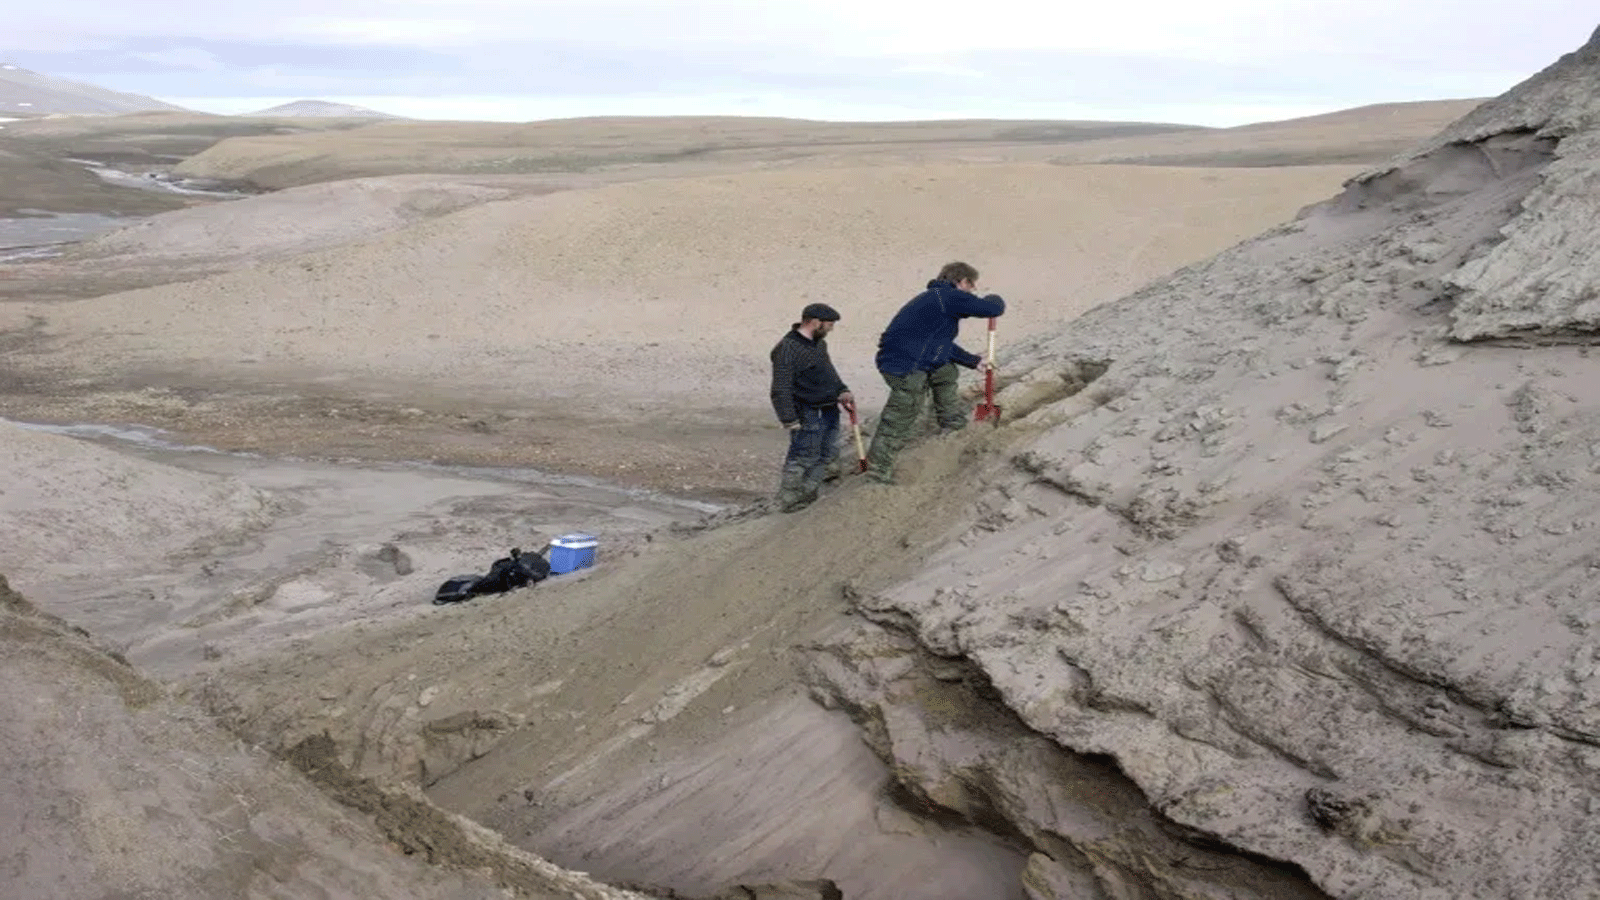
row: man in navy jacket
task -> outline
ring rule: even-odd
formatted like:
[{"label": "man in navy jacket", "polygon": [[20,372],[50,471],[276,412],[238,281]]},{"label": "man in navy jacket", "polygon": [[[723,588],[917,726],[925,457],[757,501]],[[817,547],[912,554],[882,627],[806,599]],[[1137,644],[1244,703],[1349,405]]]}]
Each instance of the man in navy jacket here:
[{"label": "man in navy jacket", "polygon": [[962,261],[946,264],[924,291],[910,300],[899,310],[880,337],[876,366],[891,390],[867,453],[869,479],[892,484],[895,456],[910,439],[925,397],[931,396],[934,414],[942,432],[954,431],[966,426],[969,412],[960,406],[957,365],[974,370],[987,367],[986,361],[955,343],[961,318],[999,316],[1005,312],[1005,301],[998,295],[975,296],[978,270]]}]

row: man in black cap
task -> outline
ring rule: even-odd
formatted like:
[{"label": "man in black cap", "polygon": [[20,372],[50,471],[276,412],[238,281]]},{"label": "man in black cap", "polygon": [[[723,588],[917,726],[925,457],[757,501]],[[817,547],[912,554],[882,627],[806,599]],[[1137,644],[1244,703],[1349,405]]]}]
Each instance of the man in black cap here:
[{"label": "man in black cap", "polygon": [[825,339],[841,316],[828,304],[811,303],[802,310],[801,318],[772,350],[771,400],[778,420],[789,431],[790,441],[783,467],[777,501],[781,512],[794,512],[814,502],[829,466],[838,455],[840,408],[853,409],[853,397],[832,364]]}]

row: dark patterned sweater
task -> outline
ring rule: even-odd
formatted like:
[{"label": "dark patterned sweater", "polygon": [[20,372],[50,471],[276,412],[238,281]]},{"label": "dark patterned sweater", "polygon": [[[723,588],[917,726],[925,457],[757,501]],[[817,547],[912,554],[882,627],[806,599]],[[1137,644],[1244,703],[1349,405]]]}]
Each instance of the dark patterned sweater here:
[{"label": "dark patterned sweater", "polygon": [[786,425],[798,421],[800,407],[816,408],[834,405],[840,395],[848,390],[831,362],[825,338],[811,339],[801,334],[795,326],[771,350],[772,371],[771,396],[773,408],[780,422]]}]

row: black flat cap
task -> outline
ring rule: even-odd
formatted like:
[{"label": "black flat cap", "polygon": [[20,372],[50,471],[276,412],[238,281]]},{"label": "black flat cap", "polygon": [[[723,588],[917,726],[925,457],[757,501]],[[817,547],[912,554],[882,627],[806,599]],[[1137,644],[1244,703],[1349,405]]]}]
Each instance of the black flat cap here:
[{"label": "black flat cap", "polygon": [[826,321],[838,321],[842,316],[831,306],[821,303],[811,303],[804,308],[801,315],[802,320],[815,319]]}]

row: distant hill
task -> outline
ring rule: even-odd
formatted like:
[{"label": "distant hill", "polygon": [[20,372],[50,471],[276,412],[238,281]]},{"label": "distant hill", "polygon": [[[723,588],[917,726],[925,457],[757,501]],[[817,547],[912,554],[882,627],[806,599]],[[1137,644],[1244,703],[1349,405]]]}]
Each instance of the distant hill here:
[{"label": "distant hill", "polygon": [[1064,146],[1057,163],[1100,163],[1180,166],[1243,167],[1352,164],[1369,165],[1404,152],[1472,111],[1484,101],[1480,98],[1377,104],[1293,119],[1256,123],[1228,128],[1092,142]]},{"label": "distant hill", "polygon": [[47,76],[10,64],[0,64],[0,117],[25,118],[56,114],[116,114],[155,110],[188,111],[181,107],[146,96],[115,91],[85,83]]},{"label": "distant hill", "polygon": [[402,119],[402,117],[354,105],[307,99],[295,101],[244,115],[255,117],[291,117],[295,116],[316,117],[349,118]]}]

